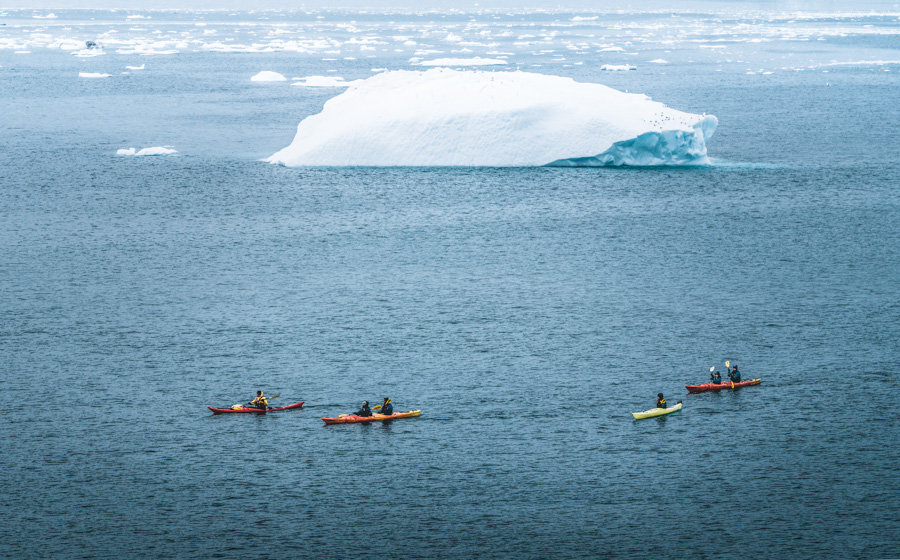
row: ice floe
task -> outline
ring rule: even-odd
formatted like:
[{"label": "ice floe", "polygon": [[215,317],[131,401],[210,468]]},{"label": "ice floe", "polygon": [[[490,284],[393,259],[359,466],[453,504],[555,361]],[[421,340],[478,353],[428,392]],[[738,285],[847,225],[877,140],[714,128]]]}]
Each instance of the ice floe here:
[{"label": "ice floe", "polygon": [[321,113],[302,119],[292,143],[266,160],[290,166],[496,166],[708,165],[706,144],[717,126],[717,118],[674,110],[643,95],[622,92],[600,84],[577,82],[570,78],[523,72],[494,72],[438,68],[425,71],[389,71],[372,76],[326,102]]},{"label": "ice floe", "polygon": [[79,72],[78,77],[81,78],[106,78],[111,76],[107,73],[85,72]]}]

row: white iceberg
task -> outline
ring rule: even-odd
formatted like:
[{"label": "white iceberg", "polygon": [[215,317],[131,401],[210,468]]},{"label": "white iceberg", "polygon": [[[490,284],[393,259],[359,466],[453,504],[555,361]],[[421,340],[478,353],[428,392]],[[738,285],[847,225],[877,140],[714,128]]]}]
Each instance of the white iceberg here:
[{"label": "white iceberg", "polygon": [[158,146],[156,147],[152,147],[144,148],[139,150],[133,147],[118,149],[116,153],[117,155],[128,156],[158,156],[175,154],[178,151],[168,146]]},{"label": "white iceberg", "polygon": [[625,71],[636,70],[636,67],[632,65],[617,65],[605,64],[600,67],[600,71]]},{"label": "white iceberg", "polygon": [[140,65],[142,66],[135,66],[127,65],[125,68],[129,70],[141,70],[145,69],[145,64]]},{"label": "white iceberg", "polygon": [[286,81],[286,78],[281,74],[276,72],[270,71],[261,71],[255,75],[250,78],[252,82],[275,82]]},{"label": "white iceberg", "polygon": [[600,84],[577,82],[570,78],[523,72],[454,71],[445,68],[425,71],[389,71],[366,78],[325,103],[321,113],[302,119],[292,144],[269,157],[266,161],[290,166],[506,166],[709,165],[706,146],[717,125],[716,117],[681,112],[638,94],[628,94]]},{"label": "white iceberg", "polygon": [[79,72],[78,76],[81,78],[105,78],[110,77],[110,74],[106,73],[84,72]]}]

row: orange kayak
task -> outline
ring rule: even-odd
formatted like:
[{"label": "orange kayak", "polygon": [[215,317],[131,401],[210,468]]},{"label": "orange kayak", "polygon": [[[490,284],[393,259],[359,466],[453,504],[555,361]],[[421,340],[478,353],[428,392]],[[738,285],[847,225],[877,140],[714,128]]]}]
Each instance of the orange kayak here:
[{"label": "orange kayak", "polygon": [[326,417],[321,419],[327,424],[354,423],[365,423],[381,421],[385,421],[404,418],[415,417],[421,415],[421,410],[414,410],[412,411],[395,413],[390,415],[386,415],[375,413],[370,417],[362,417],[354,415],[343,415],[339,417],[333,418]]},{"label": "orange kayak", "polygon": [[761,378],[757,378],[746,381],[738,382],[724,381],[718,384],[707,383],[696,385],[685,385],[686,389],[691,393],[698,393],[708,391],[719,391],[725,389],[734,389],[742,387],[760,384]]}]

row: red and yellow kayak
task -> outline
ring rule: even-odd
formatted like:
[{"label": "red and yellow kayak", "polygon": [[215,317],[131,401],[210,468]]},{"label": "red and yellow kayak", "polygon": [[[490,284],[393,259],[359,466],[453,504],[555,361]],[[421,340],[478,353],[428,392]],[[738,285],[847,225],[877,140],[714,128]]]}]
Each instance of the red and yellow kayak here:
[{"label": "red and yellow kayak", "polygon": [[220,408],[208,407],[214,414],[233,413],[255,413],[260,414],[272,412],[278,412],[302,407],[305,401],[304,401],[280,407],[274,407],[264,410],[253,407],[243,406],[238,406],[238,405],[228,408]]},{"label": "red and yellow kayak", "polygon": [[325,417],[321,419],[327,424],[354,423],[363,423],[392,420],[419,416],[422,410],[414,410],[412,411],[395,413],[390,415],[386,415],[375,413],[369,417],[362,417],[354,415],[345,415],[334,418]]},{"label": "red and yellow kayak", "polygon": [[724,381],[718,384],[708,383],[697,385],[685,385],[686,389],[691,393],[697,393],[709,391],[719,391],[725,389],[734,389],[747,386],[761,384],[761,378],[757,378],[746,381],[738,382]]}]

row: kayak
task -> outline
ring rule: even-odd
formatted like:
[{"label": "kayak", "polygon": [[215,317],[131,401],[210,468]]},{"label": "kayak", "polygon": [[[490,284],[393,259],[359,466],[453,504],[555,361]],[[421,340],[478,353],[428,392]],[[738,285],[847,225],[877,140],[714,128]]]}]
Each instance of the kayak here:
[{"label": "kayak", "polygon": [[214,414],[233,413],[255,413],[260,414],[272,412],[278,412],[302,407],[305,401],[303,401],[296,403],[280,407],[271,407],[263,410],[253,407],[243,406],[228,408],[220,408],[208,407]]},{"label": "kayak", "polygon": [[655,408],[641,412],[633,412],[632,414],[635,420],[660,416],[670,414],[681,410],[683,405],[680,401],[676,405],[670,408]]},{"label": "kayak", "polygon": [[761,384],[761,378],[751,379],[751,380],[734,383],[730,381],[724,381],[718,384],[708,383],[697,385],[685,385],[686,389],[691,393],[698,393],[708,391],[719,391],[725,389],[734,389],[747,386]]},{"label": "kayak", "polygon": [[415,417],[421,415],[421,410],[414,410],[412,411],[395,413],[390,415],[386,415],[375,413],[370,417],[362,417],[354,415],[348,415],[335,418],[326,417],[321,419],[327,424],[352,423],[366,423],[380,421],[385,421],[404,418]]}]

